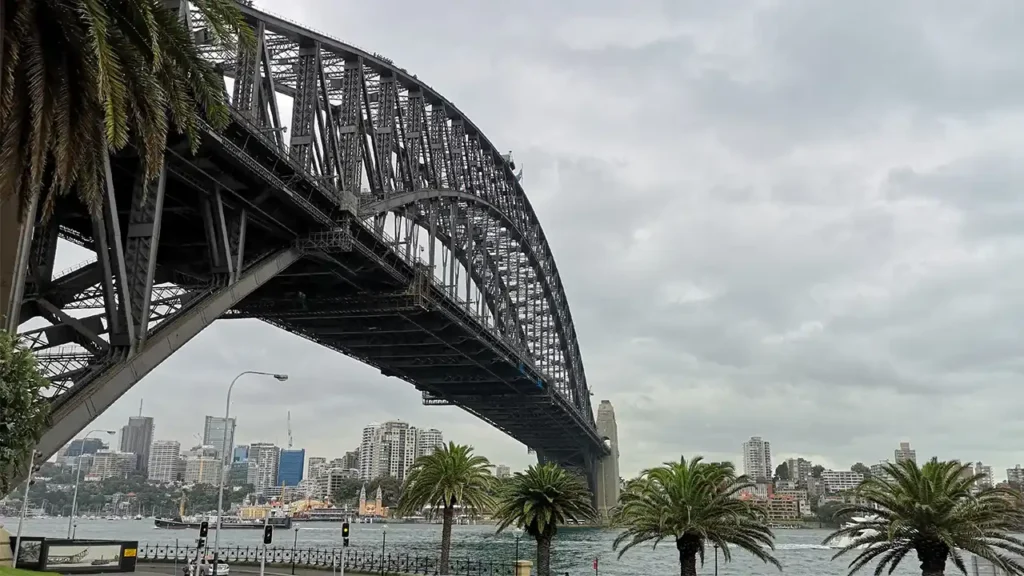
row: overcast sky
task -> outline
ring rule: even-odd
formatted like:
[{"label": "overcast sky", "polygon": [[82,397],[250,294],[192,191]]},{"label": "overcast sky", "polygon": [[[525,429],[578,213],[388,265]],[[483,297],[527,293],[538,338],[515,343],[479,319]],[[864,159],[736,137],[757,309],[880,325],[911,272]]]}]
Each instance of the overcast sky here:
[{"label": "overcast sky", "polygon": [[[524,186],[550,239],[566,287],[595,400],[610,399],[617,410],[624,476],[683,454],[738,459],[741,441],[754,434],[770,440],[777,458],[799,454],[838,469],[891,457],[897,442],[910,440],[922,456],[982,460],[999,470],[1022,461],[1024,341],[1024,103],[1024,40],[1020,2],[908,2],[558,0],[412,2],[408,0],[263,0],[262,7],[394,60],[446,95],[525,168]],[[286,384],[251,379],[236,386],[233,407],[239,415],[238,441],[286,442],[285,417],[290,408],[296,446],[330,458],[356,446],[365,423],[396,418],[444,431],[446,439],[473,444],[494,461],[522,468],[532,461],[525,448],[455,408],[424,407],[412,386],[257,321],[221,321],[148,376],[92,426],[119,427],[145,398],[144,414],[156,417],[156,438],[186,441],[202,429],[204,414],[220,414],[227,383],[240,369],[283,371],[293,376]]]}]

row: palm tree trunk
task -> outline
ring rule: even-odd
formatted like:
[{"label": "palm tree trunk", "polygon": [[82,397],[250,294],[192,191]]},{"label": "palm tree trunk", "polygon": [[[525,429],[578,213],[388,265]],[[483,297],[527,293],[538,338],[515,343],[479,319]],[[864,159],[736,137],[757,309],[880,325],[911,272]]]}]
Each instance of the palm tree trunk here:
[{"label": "palm tree trunk", "polygon": [[537,576],[550,576],[550,560],[552,536],[541,535],[537,537]]},{"label": "palm tree trunk", "polygon": [[677,549],[679,553],[681,576],[697,576],[697,556],[699,549],[699,541],[690,537],[685,537],[677,540]]},{"label": "palm tree trunk", "polygon": [[440,575],[449,575],[449,565],[452,527],[454,514],[454,510],[452,506],[446,505],[443,512],[441,547],[440,562]]}]

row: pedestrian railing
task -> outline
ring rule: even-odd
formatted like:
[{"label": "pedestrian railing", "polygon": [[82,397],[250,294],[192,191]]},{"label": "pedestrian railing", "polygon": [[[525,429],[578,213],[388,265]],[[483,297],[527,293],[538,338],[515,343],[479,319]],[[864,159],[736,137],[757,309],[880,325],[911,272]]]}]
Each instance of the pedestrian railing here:
[{"label": "pedestrian railing", "polygon": [[[345,570],[378,574],[400,574],[439,575],[439,557],[404,553],[384,553],[340,547],[296,548],[266,547],[266,561],[267,565],[290,566],[328,570],[339,569],[344,561]],[[501,562],[460,558],[454,558],[449,561],[449,573],[453,576],[514,576],[514,564],[512,560]],[[195,558],[196,548],[169,544],[140,544],[138,550],[138,562],[183,562]],[[231,565],[259,565],[263,559],[264,548],[259,546],[219,548],[219,559]],[[206,555],[212,554],[212,550],[205,549]]]}]

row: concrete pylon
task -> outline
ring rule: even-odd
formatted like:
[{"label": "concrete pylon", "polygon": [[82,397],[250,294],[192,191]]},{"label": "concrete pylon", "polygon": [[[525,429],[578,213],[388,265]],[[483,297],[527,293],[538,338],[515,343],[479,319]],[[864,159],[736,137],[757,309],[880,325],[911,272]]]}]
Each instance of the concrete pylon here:
[{"label": "concrete pylon", "polygon": [[607,400],[602,400],[597,411],[596,423],[598,432],[604,439],[611,452],[597,463],[597,489],[595,495],[597,503],[598,512],[601,518],[607,520],[612,509],[617,505],[619,497],[619,455],[616,418],[612,404]]}]

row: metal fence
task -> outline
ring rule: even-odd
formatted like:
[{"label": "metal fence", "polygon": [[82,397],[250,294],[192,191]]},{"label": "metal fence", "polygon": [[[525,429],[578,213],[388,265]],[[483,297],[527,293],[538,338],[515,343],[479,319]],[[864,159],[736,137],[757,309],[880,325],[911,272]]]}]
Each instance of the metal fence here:
[{"label": "metal fence", "polygon": [[987,560],[976,556],[972,556],[971,561],[967,563],[969,576],[1011,576],[1011,575],[995,566]]},{"label": "metal fence", "polygon": [[[338,547],[332,548],[302,548],[266,547],[266,564],[322,569],[340,568],[342,560],[346,570],[387,574],[412,574],[439,575],[439,557],[398,553],[384,553]],[[455,558],[449,561],[451,576],[514,576],[514,561],[500,562]],[[155,544],[140,544],[138,550],[138,562],[182,562],[195,557],[196,550],[194,546]],[[220,559],[230,564],[243,564],[259,565],[263,556],[263,546],[221,547],[219,551]]]}]

